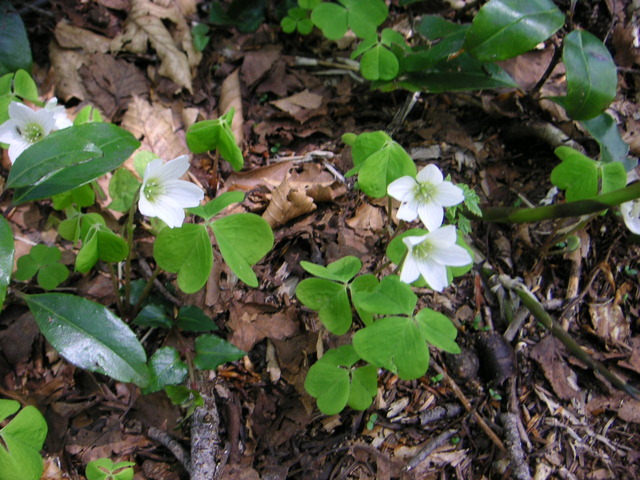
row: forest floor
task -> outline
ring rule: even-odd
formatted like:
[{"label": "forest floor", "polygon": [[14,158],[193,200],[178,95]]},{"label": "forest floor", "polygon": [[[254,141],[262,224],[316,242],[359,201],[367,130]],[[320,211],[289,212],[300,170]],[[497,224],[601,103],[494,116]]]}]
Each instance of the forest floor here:
[{"label": "forest floor", "polygon": [[[612,387],[572,354],[520,306],[514,315],[523,323],[508,341],[500,341],[508,326],[497,297],[476,268],[440,293],[420,288],[420,304],[442,312],[455,322],[464,354],[457,359],[432,349],[432,364],[425,378],[406,382],[387,372],[381,373],[373,406],[363,412],[348,409],[335,416],[323,416],[303,387],[305,375],[319,352],[345,341],[326,332],[315,313],[295,300],[295,285],[307,275],[299,265],[301,259],[325,265],[346,255],[359,256],[368,272],[381,264],[391,224],[385,204],[362,195],[343,174],[352,167],[349,150],[341,141],[342,133],[387,130],[410,94],[405,91],[379,92],[348,71],[328,66],[303,66],[300,57],[322,60],[348,56],[351,47],[328,42],[317,32],[307,37],[283,34],[271,9],[257,31],[243,33],[232,27],[212,27],[210,40],[187,82],[174,75],[169,79],[156,52],[145,43],[144,51],[113,50],[130,19],[128,0],[52,0],[48,2],[14,2],[25,22],[34,52],[34,73],[44,97],[56,95],[72,115],[87,103],[96,106],[107,119],[133,132],[147,149],[168,160],[187,152],[184,129],[196,120],[217,117],[223,95],[242,108],[245,167],[240,173],[206,155],[192,156],[192,175],[212,199],[221,192],[241,189],[247,198],[237,209],[262,215],[276,193],[287,201],[273,212],[275,248],[255,268],[261,284],[255,290],[234,279],[219,261],[202,293],[178,297],[185,305],[200,305],[232,343],[249,353],[243,360],[219,367],[214,379],[220,417],[220,438],[225,447],[224,479],[496,479],[520,476],[527,468],[536,479],[640,479],[640,403]],[[183,412],[161,392],[143,396],[137,387],[78,369],[57,355],[43,338],[25,305],[11,296],[0,317],[0,395],[39,407],[50,427],[45,447],[45,479],[82,479],[87,461],[102,457],[136,462],[136,480],[173,480],[188,476],[168,449],[146,434],[154,426],[189,444],[189,420],[182,424]],[[577,232],[582,246],[572,253],[559,252],[553,240],[566,221],[514,225],[474,221],[471,243],[496,272],[522,279],[550,313],[589,354],[633,384],[640,380],[640,244],[613,210],[593,219]],[[549,174],[559,160],[536,126],[554,124],[596,157],[598,146],[557,110],[511,90],[421,95],[393,136],[421,166],[434,162],[454,180],[473,187],[484,205],[540,204],[550,190]],[[607,40],[619,66],[619,93],[612,107],[633,156],[640,154],[637,102],[640,58],[627,37],[630,1],[578,1],[576,24]],[[50,218],[59,215],[48,202],[18,208],[10,219],[17,235],[16,258],[38,243],[61,244]],[[453,10],[447,2],[422,2],[400,9],[394,0],[387,25],[406,32],[422,13],[438,14],[455,21],[470,22],[474,9]],[[73,274],[62,288],[107,305],[115,304],[113,286],[104,271],[89,275]],[[553,52],[549,45],[504,65],[526,90],[543,75]],[[202,1],[164,1],[170,13],[160,22],[176,34],[182,22],[207,18]],[[178,342],[175,333],[156,330],[144,336],[148,351]],[[151,261],[149,234],[137,237],[137,257]],[[459,359],[480,358],[479,373]],[[546,93],[552,92],[563,71],[552,74]],[[145,273],[136,261],[136,275]],[[5,155],[3,177],[9,165]]]}]

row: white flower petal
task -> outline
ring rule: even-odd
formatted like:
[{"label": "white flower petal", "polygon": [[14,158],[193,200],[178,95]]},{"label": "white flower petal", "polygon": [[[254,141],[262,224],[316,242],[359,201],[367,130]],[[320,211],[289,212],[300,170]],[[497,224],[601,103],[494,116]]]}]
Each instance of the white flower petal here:
[{"label": "white flower petal", "polygon": [[640,200],[631,200],[633,201],[626,202],[620,205],[620,209],[625,224],[630,231],[635,234],[640,235]]},{"label": "white flower petal", "polygon": [[435,202],[444,207],[454,206],[464,201],[464,194],[462,189],[447,181],[443,181],[437,188],[433,198]]},{"label": "white flower petal", "polygon": [[9,115],[11,119],[15,121],[19,128],[21,128],[33,121],[33,116],[35,112],[30,108],[22,103],[18,102],[11,102],[8,109]]},{"label": "white flower petal", "polygon": [[418,267],[421,274],[430,287],[432,289],[439,292],[443,290],[448,285],[446,267],[443,265],[428,259],[418,262]]},{"label": "white flower petal", "polygon": [[[150,178],[158,178],[162,170],[164,163],[162,159],[157,158],[150,161],[147,165],[144,172],[143,177],[143,183],[144,185]],[[144,186],[143,184],[143,190]]]},{"label": "white flower petal", "polygon": [[395,180],[388,185],[387,190],[388,195],[402,202],[406,202],[413,201],[415,197],[414,191],[417,186],[416,180],[412,177],[408,176],[404,176]]},{"label": "white flower petal", "polygon": [[16,141],[24,141],[19,131],[15,122],[11,118],[0,125],[0,142],[10,144]]},{"label": "white flower petal", "polygon": [[9,158],[12,164],[15,163],[16,159],[31,145],[27,142],[21,139],[10,144],[8,152]]},{"label": "white flower petal", "polygon": [[182,180],[174,180],[166,183],[165,186],[165,195],[171,198],[184,208],[193,207],[198,206],[204,197],[204,192],[196,184]]},{"label": "white flower petal", "polygon": [[429,202],[418,205],[418,214],[421,220],[426,227],[429,231],[433,231],[442,225],[444,215],[443,210],[441,206],[433,202]]},{"label": "white flower petal", "polygon": [[163,183],[167,181],[172,180],[178,179],[186,173],[190,166],[189,161],[189,155],[183,155],[163,164],[162,168],[159,171],[157,177],[159,181]]},{"label": "white flower petal", "polygon": [[428,234],[424,234],[426,235],[416,236],[408,236],[403,238],[403,243],[405,243],[409,249],[411,249],[415,246],[423,242],[428,236]]},{"label": "white flower petal", "polygon": [[449,245],[455,244],[457,236],[456,235],[456,228],[452,225],[447,225],[436,230],[428,234],[428,241],[432,244],[436,246],[442,246],[446,247]]},{"label": "white flower petal", "polygon": [[443,174],[437,166],[433,164],[429,164],[418,173],[416,177],[419,183],[430,183],[434,185],[439,185],[443,180]]},{"label": "white flower petal", "polygon": [[432,257],[434,261],[444,265],[453,266],[463,266],[468,265],[473,261],[468,251],[459,245],[454,244],[446,247],[438,246],[433,245]]},{"label": "white flower petal", "polygon": [[417,280],[420,276],[420,272],[417,264],[415,260],[409,252],[401,268],[400,277],[400,281],[405,283],[410,284]]},{"label": "white flower petal", "polygon": [[402,203],[399,208],[396,215],[398,219],[403,220],[410,222],[414,221],[418,216],[418,205],[413,202],[408,202],[406,203]]}]

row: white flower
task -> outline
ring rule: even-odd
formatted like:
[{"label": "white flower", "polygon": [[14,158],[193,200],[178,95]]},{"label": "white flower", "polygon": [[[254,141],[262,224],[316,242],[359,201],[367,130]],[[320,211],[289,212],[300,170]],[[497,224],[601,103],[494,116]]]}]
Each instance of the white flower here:
[{"label": "white flower", "polygon": [[467,250],[456,244],[456,230],[454,226],[448,225],[422,236],[409,236],[402,239],[408,249],[406,257],[401,270],[400,280],[409,284],[417,280],[421,275],[433,290],[442,291],[448,284],[446,266],[464,266],[471,263],[472,259]]},{"label": "white flower", "polygon": [[57,106],[57,98],[52,98],[45,104],[44,109],[48,111],[53,112],[54,116],[55,124],[55,129],[60,130],[69,127],[73,125],[73,123],[67,116],[66,110],[64,106]]},{"label": "white flower", "polygon": [[9,158],[13,164],[20,154],[30,146],[48,135],[56,127],[55,112],[46,109],[34,110],[19,102],[11,102],[8,109],[10,119],[0,125],[0,142],[9,144]]},{"label": "white flower", "polygon": [[415,178],[409,176],[401,177],[390,183],[387,190],[389,195],[402,202],[396,216],[400,219],[411,222],[419,217],[429,231],[433,231],[442,225],[443,217],[443,207],[454,206],[465,200],[463,190],[448,181],[444,181],[442,173],[437,166],[430,164],[420,171]]},{"label": "white flower", "polygon": [[157,217],[164,221],[168,226],[172,228],[181,226],[185,217],[184,208],[197,206],[204,197],[204,192],[197,185],[179,178],[185,174],[189,167],[188,155],[183,155],[166,163],[159,159],[152,160],[147,166],[143,176],[143,180],[138,207],[142,214],[151,217]]},{"label": "white flower", "polygon": [[620,204],[620,210],[625,223],[628,229],[635,234],[640,235],[640,198]]}]

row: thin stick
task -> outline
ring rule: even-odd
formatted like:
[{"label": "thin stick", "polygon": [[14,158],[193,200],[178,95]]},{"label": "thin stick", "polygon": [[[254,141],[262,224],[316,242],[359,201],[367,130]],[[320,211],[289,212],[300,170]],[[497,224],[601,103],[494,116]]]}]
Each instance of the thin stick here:
[{"label": "thin stick", "polygon": [[403,471],[407,472],[416,467],[423,461],[436,449],[443,445],[458,432],[455,430],[446,430],[430,441],[413,457],[409,461],[403,468]]},{"label": "thin stick", "polygon": [[160,443],[168,449],[183,466],[190,473],[190,459],[188,451],[174,438],[166,432],[151,426],[148,430],[147,437]]}]

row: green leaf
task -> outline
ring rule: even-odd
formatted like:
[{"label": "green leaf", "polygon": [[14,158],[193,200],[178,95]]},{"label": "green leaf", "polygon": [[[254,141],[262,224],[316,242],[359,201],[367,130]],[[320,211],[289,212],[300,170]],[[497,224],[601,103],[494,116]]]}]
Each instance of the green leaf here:
[{"label": "green leaf", "polygon": [[366,158],[359,171],[358,182],[361,190],[366,194],[374,198],[380,198],[387,195],[387,186],[393,181],[403,176],[415,176],[417,171],[415,164],[404,148],[394,141],[388,141],[382,148]]},{"label": "green leaf", "polygon": [[165,308],[161,305],[155,303],[151,303],[144,306],[133,321],[136,325],[160,328],[171,328],[173,325],[173,321],[167,314]]},{"label": "green leaf", "polygon": [[13,204],[17,205],[25,202],[49,197],[55,194],[65,192],[92,181],[104,174],[120,166],[140,144],[132,134],[110,123],[90,123],[55,131],[30,147],[18,157],[12,167],[7,182],[7,188],[15,188]]},{"label": "green leaf", "polygon": [[138,152],[134,155],[133,160],[134,167],[140,178],[144,178],[144,173],[148,164],[153,160],[159,158],[154,152],[143,150]]},{"label": "green leaf", "polygon": [[177,282],[180,289],[186,293],[195,293],[206,283],[213,265],[213,256],[211,242],[206,227],[200,224],[185,224],[178,228],[165,228],[158,235],[154,244],[154,257],[160,268],[172,273],[178,273]]},{"label": "green leaf", "polygon": [[251,213],[240,213],[226,216],[214,221],[210,225],[223,258],[235,275],[249,286],[258,287],[258,281],[251,267],[263,258],[271,249],[274,243],[273,231],[267,222],[259,216]]},{"label": "green leaf", "polygon": [[15,280],[26,281],[38,274],[37,280],[39,285],[44,289],[48,290],[53,289],[68,278],[69,273],[67,267],[59,263],[61,258],[61,251],[56,247],[50,247],[44,244],[40,244],[32,247],[29,254],[19,258],[17,262],[17,269],[14,275]]},{"label": "green leaf", "polygon": [[95,222],[96,217],[91,217],[87,215],[83,217],[81,225],[81,236],[83,244],[76,258],[75,270],[81,273],[86,273],[100,260],[110,263],[116,263],[124,260],[129,253],[129,248],[127,242],[104,225],[104,220]]},{"label": "green leaf", "polygon": [[305,261],[300,261],[300,266],[309,273],[317,277],[335,281],[345,283],[352,279],[360,270],[362,268],[362,264],[361,260],[354,256],[347,256],[331,263],[325,267],[324,266]]},{"label": "green leaf", "polygon": [[109,194],[112,200],[108,207],[113,210],[120,212],[128,212],[132,206],[137,192],[140,187],[141,183],[133,174],[131,171],[122,167],[115,170],[109,184]]},{"label": "green leaf", "polygon": [[386,317],[376,321],[371,325],[364,328],[355,333],[353,337],[353,345],[357,353],[366,361],[375,366],[384,368],[398,375],[401,379],[408,380],[416,379],[425,374],[429,364],[429,351],[425,340],[416,322],[410,317]]},{"label": "green leaf", "polygon": [[605,163],[599,162],[599,167],[601,179],[601,185],[599,193],[603,194],[617,190],[625,187],[627,183],[627,174],[623,164],[619,162]]},{"label": "green leaf", "polygon": [[[39,480],[43,471],[43,462],[39,452],[42,448],[47,434],[48,428],[45,420],[41,413],[34,406],[26,406],[7,424],[0,431],[0,480]],[[6,418],[19,410],[20,404],[14,400],[0,399],[0,424],[4,422]]]},{"label": "green leaf", "polygon": [[551,97],[554,101],[564,107],[568,115],[575,120],[588,120],[598,116],[604,111],[615,97],[617,86],[617,70],[610,53],[601,41],[589,32],[578,30],[574,30],[564,38],[563,59],[566,68],[567,88],[567,95],[563,97]]},{"label": "green leaf", "polygon": [[39,96],[37,86],[31,75],[26,70],[21,69],[16,71],[13,80],[13,93],[20,98],[39,104]]},{"label": "green leaf", "polygon": [[244,161],[241,151],[236,143],[235,138],[231,129],[231,120],[233,117],[233,110],[230,110],[231,115],[226,115],[214,120],[208,120],[196,123],[187,130],[186,138],[189,149],[194,153],[203,153],[212,150],[218,149],[222,157],[230,163],[234,170],[238,171],[242,169]]},{"label": "green leaf", "polygon": [[183,330],[197,332],[209,332],[217,330],[218,328],[214,321],[197,306],[189,305],[180,308],[176,321],[176,325]]},{"label": "green leaf", "polygon": [[[356,136],[354,143],[352,141],[352,157],[355,168],[346,174],[348,177],[357,172],[364,163],[366,159],[384,147],[389,142],[394,141],[384,131],[376,131],[374,132],[366,132]],[[346,138],[344,143],[348,143]]]},{"label": "green leaf", "polygon": [[90,123],[97,122],[99,123],[104,121],[100,111],[91,105],[85,105],[76,115],[73,122],[74,125],[80,125],[86,123]]},{"label": "green leaf", "polygon": [[146,355],[144,349],[128,326],[105,307],[84,298],[68,294],[48,293],[49,294],[29,295],[24,297],[42,333],[52,346],[67,360],[80,368],[105,374],[119,381],[134,383],[144,388],[149,382],[149,373],[146,364]]},{"label": "green leaf", "polygon": [[397,58],[388,48],[381,44],[377,44],[364,53],[360,61],[360,70],[363,77],[368,80],[383,80],[385,81],[394,79],[398,75],[399,69],[399,63]]},{"label": "green leaf", "polygon": [[590,134],[598,143],[600,147],[600,161],[607,163],[615,161],[622,163],[627,171],[633,169],[637,164],[637,160],[627,157],[629,150],[629,145],[622,140],[618,127],[612,116],[605,112],[589,120],[581,121],[582,124]]},{"label": "green leaf", "polygon": [[538,44],[546,40],[564,25],[564,15],[554,4],[551,0],[529,0],[525,2],[518,0],[492,0],[483,5],[473,20],[471,27],[467,33],[464,48],[469,54],[482,61],[496,61],[514,57],[531,50]]},{"label": "green leaf", "polygon": [[6,297],[7,290],[10,280],[13,267],[14,251],[14,244],[13,233],[9,223],[4,217],[0,215],[0,312]]},{"label": "green leaf", "polygon": [[241,203],[244,199],[244,193],[240,191],[232,191],[223,193],[213,200],[204,205],[190,208],[187,209],[188,212],[199,216],[203,218],[207,221],[219,213],[227,207],[235,203]]},{"label": "green leaf", "polygon": [[454,342],[457,335],[457,330],[449,318],[442,314],[442,313],[426,308],[417,313],[415,317],[422,335],[429,343],[448,353],[456,354],[460,353],[460,347]]},{"label": "green leaf", "polygon": [[198,337],[195,342],[195,348],[196,354],[194,359],[194,363],[197,368],[203,370],[212,370],[225,363],[235,361],[241,359],[246,353],[225,340],[215,335],[209,334],[203,334]]},{"label": "green leaf", "polygon": [[357,299],[364,294],[374,291],[379,284],[379,282],[375,275],[371,274],[367,274],[356,277],[349,286],[349,291],[350,291],[353,304],[360,318],[365,325],[370,325],[373,321],[373,314],[362,308]]},{"label": "green leaf", "polygon": [[598,169],[595,161],[585,156],[579,152],[568,147],[563,146],[555,149],[555,154],[563,161],[553,169],[551,175],[551,182],[559,188],[566,191],[566,200],[570,202],[578,200],[583,200],[597,195],[598,191]]},{"label": "green leaf", "polygon": [[197,51],[201,52],[204,50],[210,39],[209,36],[209,26],[205,24],[196,24],[191,30],[194,46]]},{"label": "green leaf", "polygon": [[188,374],[188,369],[187,364],[180,359],[180,355],[174,347],[162,347],[155,352],[149,361],[150,377],[148,386],[142,390],[144,394],[151,393],[160,390],[168,385],[174,385],[182,383]]},{"label": "green leaf", "polygon": [[388,8],[383,0],[338,0],[346,7],[348,26],[359,38],[367,38],[376,34],[376,28],[385,21],[388,15]]},{"label": "green leaf", "polygon": [[131,467],[135,465],[135,463],[126,461],[115,463],[109,458],[99,458],[88,463],[85,473],[87,480],[132,480],[134,475],[134,471]]},{"label": "green leaf", "polygon": [[95,202],[95,192],[91,184],[86,184],[72,190],[52,196],[53,206],[56,210],[63,210],[73,205],[74,205],[78,208],[82,208],[92,206]]},{"label": "green leaf", "polygon": [[[463,46],[468,25],[460,25],[445,21],[439,17],[434,17],[438,19],[435,25],[431,17],[425,16],[419,26],[419,31],[424,36],[430,40],[428,48],[417,47],[407,54],[403,64],[403,70],[410,72],[418,72],[433,69],[438,69],[437,65],[441,63],[445,65],[448,60],[459,54]],[[428,31],[428,29],[433,27],[434,31]],[[441,20],[445,24],[440,24]],[[439,41],[432,43],[435,40]]]},{"label": "green leaf", "polygon": [[311,16],[312,21],[322,32],[325,37],[330,40],[337,40],[343,37],[346,33],[348,29],[348,19],[347,10],[342,6],[332,3],[322,3],[313,9]]},{"label": "green leaf", "polygon": [[361,359],[351,345],[344,345],[336,349],[330,349],[311,367],[305,380],[305,388],[309,394],[317,399],[319,409],[326,415],[338,414],[347,404],[355,409],[364,410],[370,406],[373,398],[377,392],[377,372],[375,367],[368,366],[355,369],[350,368]]},{"label": "green leaf", "polygon": [[32,57],[31,50],[26,30],[20,16],[8,1],[2,0],[0,3],[0,76],[22,69],[30,72],[32,65]]},{"label": "green leaf", "polygon": [[341,335],[347,332],[351,326],[352,320],[351,308],[347,293],[346,286],[329,280],[316,278],[311,278],[300,281],[296,288],[296,295],[299,301],[309,308],[318,312],[321,321],[329,331],[337,335]]},{"label": "green leaf", "polygon": [[364,292],[354,295],[354,303],[364,310],[379,315],[395,315],[399,314],[412,315],[416,306],[418,299],[409,285],[400,281],[398,275],[391,275],[383,278],[377,287],[372,292]]}]

